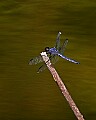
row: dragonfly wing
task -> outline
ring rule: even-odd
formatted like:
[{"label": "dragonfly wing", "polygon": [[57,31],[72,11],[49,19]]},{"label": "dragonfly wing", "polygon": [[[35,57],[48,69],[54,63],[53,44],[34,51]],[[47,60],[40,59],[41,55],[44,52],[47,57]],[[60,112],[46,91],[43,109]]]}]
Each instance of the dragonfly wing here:
[{"label": "dragonfly wing", "polygon": [[[49,61],[50,60],[52,64],[55,64],[58,60],[59,57],[56,55],[52,55],[49,57]],[[43,71],[47,68],[46,64],[45,63],[38,69],[37,73],[39,73]]]},{"label": "dragonfly wing", "polygon": [[59,32],[57,36],[56,41],[55,47],[58,51],[59,50],[60,44],[60,36],[61,32]]},{"label": "dragonfly wing", "polygon": [[80,63],[72,59],[68,58],[67,57],[60,54],[57,54],[64,59],[65,59],[76,64],[80,64]]},{"label": "dragonfly wing", "polygon": [[[43,71],[47,68],[46,64],[45,63],[41,66],[40,67],[37,72],[38,73],[42,72]],[[50,56],[48,61],[47,62],[51,59],[52,56]]]},{"label": "dragonfly wing", "polygon": [[29,61],[29,65],[38,64],[38,63],[43,62],[43,60],[41,56],[38,56],[34,58]]},{"label": "dragonfly wing", "polygon": [[68,43],[68,39],[66,39],[63,44],[59,51],[63,56],[64,54],[64,53],[66,46]]},{"label": "dragonfly wing", "polygon": [[37,73],[39,73],[43,71],[47,68],[46,64],[44,64],[38,69]]},{"label": "dragonfly wing", "polygon": [[53,55],[51,59],[51,63],[54,64],[59,60],[59,59],[58,55]]}]

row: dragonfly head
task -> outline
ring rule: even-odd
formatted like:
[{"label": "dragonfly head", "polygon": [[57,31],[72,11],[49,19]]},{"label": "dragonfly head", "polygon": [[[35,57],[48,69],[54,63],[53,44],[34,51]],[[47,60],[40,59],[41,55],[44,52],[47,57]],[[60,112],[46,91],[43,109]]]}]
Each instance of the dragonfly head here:
[{"label": "dragonfly head", "polygon": [[45,53],[46,51],[48,54],[49,48],[50,47],[46,47],[45,49]]}]

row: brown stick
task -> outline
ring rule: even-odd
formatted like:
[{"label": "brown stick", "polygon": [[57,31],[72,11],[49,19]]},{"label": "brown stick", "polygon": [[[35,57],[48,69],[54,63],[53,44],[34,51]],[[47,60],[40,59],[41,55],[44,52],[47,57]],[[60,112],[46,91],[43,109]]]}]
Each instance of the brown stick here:
[{"label": "brown stick", "polygon": [[57,83],[59,87],[62,92],[63,96],[65,96],[66,99],[74,113],[78,120],[84,120],[83,116],[80,112],[72,98],[68,91],[66,87],[62,81],[54,67],[52,65],[50,61],[48,56],[47,56],[46,52],[42,52],[41,55],[43,59],[51,73],[54,79]]}]

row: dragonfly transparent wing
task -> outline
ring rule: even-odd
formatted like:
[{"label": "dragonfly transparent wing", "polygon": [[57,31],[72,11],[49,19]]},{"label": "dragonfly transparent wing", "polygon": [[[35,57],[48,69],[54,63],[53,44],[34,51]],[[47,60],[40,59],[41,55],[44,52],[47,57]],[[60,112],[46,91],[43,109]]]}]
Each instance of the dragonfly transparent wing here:
[{"label": "dragonfly transparent wing", "polygon": [[60,38],[61,32],[59,32],[57,36],[56,41],[55,47],[58,51],[60,47]]},{"label": "dragonfly transparent wing", "polygon": [[41,56],[36,56],[38,57],[35,57],[29,61],[29,65],[37,64],[41,62],[43,62],[43,60]]},{"label": "dragonfly transparent wing", "polygon": [[[59,57],[56,55],[51,55],[49,58],[52,64],[54,64],[58,61]],[[45,63],[38,69],[37,73],[39,73],[43,71],[47,68],[46,64]]]},{"label": "dragonfly transparent wing", "polygon": [[68,39],[66,39],[63,44],[59,50],[59,51],[63,56],[64,54],[64,53],[66,46],[68,43]]},{"label": "dragonfly transparent wing", "polygon": [[39,73],[43,71],[47,68],[46,64],[45,63],[38,69],[37,73]]}]

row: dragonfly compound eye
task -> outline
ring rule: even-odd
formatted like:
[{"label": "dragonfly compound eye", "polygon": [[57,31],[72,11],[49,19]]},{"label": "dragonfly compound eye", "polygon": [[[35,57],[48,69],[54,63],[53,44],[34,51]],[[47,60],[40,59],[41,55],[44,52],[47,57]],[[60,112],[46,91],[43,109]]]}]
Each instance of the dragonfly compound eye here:
[{"label": "dragonfly compound eye", "polygon": [[49,47],[46,47],[45,50],[47,53],[49,51]]}]

